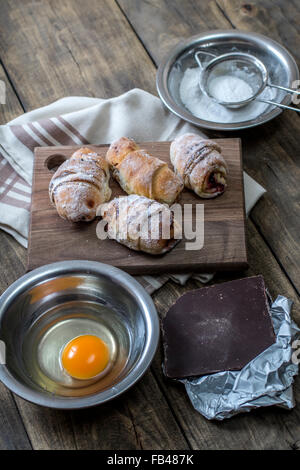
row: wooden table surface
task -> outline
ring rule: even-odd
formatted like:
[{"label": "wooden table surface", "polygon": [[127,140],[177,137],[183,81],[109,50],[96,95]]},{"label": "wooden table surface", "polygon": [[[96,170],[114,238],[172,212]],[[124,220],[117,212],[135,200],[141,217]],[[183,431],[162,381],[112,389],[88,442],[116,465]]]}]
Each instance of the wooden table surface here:
[{"label": "wooden table surface", "polygon": [[[183,38],[211,29],[238,29],[263,33],[277,40],[289,49],[300,66],[300,0],[258,0],[247,3],[240,0],[7,0],[0,4],[0,77],[7,85],[7,104],[0,106],[1,125],[23,113],[69,95],[79,95],[110,98],[137,86],[156,95],[155,80],[156,68],[167,51]],[[24,401],[0,385],[0,449],[279,449],[300,449],[300,379],[296,379],[294,388],[297,405],[291,412],[275,408],[262,409],[222,422],[209,422],[193,409],[181,385],[164,379],[161,368],[162,354],[160,348],[151,368],[137,385],[121,397],[107,404],[89,410],[66,412],[41,408]],[[245,275],[262,274],[272,295],[282,294],[294,299],[293,315],[300,324],[299,293],[300,289],[299,208],[300,115],[287,111],[271,122],[258,128],[233,133],[229,136],[242,138],[244,169],[268,190],[267,194],[258,202],[247,222],[248,251],[250,267],[246,273],[217,275],[216,282]],[[25,272],[26,252],[13,238],[0,231],[0,292]],[[184,292],[202,284],[191,281],[183,288],[170,281],[153,296],[160,315],[164,314],[172,302]],[[211,138],[226,137],[226,133],[206,132]]]}]

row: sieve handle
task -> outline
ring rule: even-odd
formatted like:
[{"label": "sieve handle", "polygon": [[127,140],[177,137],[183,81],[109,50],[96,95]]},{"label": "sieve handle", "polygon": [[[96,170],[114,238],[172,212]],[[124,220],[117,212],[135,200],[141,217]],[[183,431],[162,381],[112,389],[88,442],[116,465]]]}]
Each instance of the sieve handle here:
[{"label": "sieve handle", "polygon": [[300,109],[295,107],[289,106],[279,103],[264,99],[259,98],[256,98],[256,101],[258,101],[273,105],[284,109],[288,109],[300,113]]},{"label": "sieve handle", "polygon": [[211,56],[213,58],[217,57],[217,55],[209,52],[203,51],[197,51],[194,56],[195,59],[200,69],[203,69],[203,66],[201,61],[199,57],[200,53],[202,55]]},{"label": "sieve handle", "polygon": [[283,86],[277,85],[271,83],[267,83],[267,87],[268,86],[279,89],[295,94],[300,95],[300,91],[297,91],[293,89],[288,88]]}]

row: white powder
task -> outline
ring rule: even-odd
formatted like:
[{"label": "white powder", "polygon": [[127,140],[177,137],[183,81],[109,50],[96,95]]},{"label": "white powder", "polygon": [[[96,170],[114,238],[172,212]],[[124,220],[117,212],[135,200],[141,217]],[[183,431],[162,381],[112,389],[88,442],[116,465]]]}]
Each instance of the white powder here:
[{"label": "white powder", "polygon": [[[269,105],[258,101],[253,101],[244,107],[237,109],[230,109],[217,103],[202,93],[199,86],[199,67],[186,69],[182,78],[179,91],[181,100],[185,107],[195,116],[201,119],[218,123],[235,123],[250,120],[255,118],[263,113]],[[261,97],[267,99],[273,99],[276,95],[276,91],[267,86],[260,96]]]},{"label": "white powder", "polygon": [[228,102],[238,102],[246,100],[252,97],[254,93],[250,85],[240,78],[230,75],[222,75],[214,78],[209,82],[208,90],[210,95],[219,101]]}]

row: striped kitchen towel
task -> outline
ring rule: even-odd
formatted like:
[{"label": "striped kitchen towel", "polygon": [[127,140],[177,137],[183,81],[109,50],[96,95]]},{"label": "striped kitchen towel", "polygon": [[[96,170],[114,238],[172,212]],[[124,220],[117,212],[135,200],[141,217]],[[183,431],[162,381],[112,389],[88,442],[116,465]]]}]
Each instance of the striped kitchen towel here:
[{"label": "striped kitchen towel", "polygon": [[28,224],[27,223],[30,208],[31,192],[31,185],[26,181],[17,173],[3,156],[0,152],[0,228],[6,231],[16,238],[23,246],[27,245]]},{"label": "striped kitchen towel", "polygon": [[[123,135],[131,137],[138,141],[166,141],[186,132],[195,132],[202,135],[199,130],[181,120],[166,110],[158,98],[140,89],[134,89],[118,97],[105,100],[96,98],[80,97],[70,97],[59,100],[49,105],[27,113],[0,127],[0,228],[14,236],[23,246],[27,247],[31,186],[34,148],[40,146],[102,144],[109,143]],[[192,274],[181,274],[180,275],[144,276],[138,278],[144,286],[151,294],[170,278],[183,285]],[[246,208],[247,214],[265,190],[248,175],[244,174]],[[212,274],[199,274],[194,276],[205,283],[212,278]]]}]

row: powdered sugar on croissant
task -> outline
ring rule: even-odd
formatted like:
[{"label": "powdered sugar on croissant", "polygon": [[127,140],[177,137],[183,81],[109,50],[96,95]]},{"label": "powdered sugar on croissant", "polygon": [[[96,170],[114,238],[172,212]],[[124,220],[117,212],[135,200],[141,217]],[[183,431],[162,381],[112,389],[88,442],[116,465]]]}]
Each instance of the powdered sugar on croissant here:
[{"label": "powdered sugar on croissant", "polygon": [[107,223],[107,231],[108,237],[115,240],[131,249],[138,251],[142,251],[154,255],[162,254],[171,250],[179,241],[174,238],[176,229],[179,229],[171,211],[167,206],[145,197],[136,195],[130,195],[116,198],[100,207],[100,212],[103,218]]},{"label": "powdered sugar on croissant", "polygon": [[125,192],[129,194],[136,194],[156,200],[163,203],[172,204],[176,199],[182,190],[183,186],[182,180],[170,169],[166,163],[159,159],[148,154],[145,150],[141,149],[134,141],[126,137],[122,137],[111,145],[107,153],[106,158],[112,168],[114,177],[119,183]]},{"label": "powdered sugar on croissant", "polygon": [[50,200],[55,206],[59,215],[63,218],[72,222],[85,221],[90,221],[95,218],[97,207],[101,204],[109,200],[111,194],[111,190],[109,186],[109,167],[105,159],[95,152],[88,148],[82,148],[77,151],[57,169],[50,182],[49,189]]},{"label": "powdered sugar on croissant", "polygon": [[193,190],[198,195],[203,198],[212,198],[223,193],[227,185],[226,179],[227,175],[227,165],[222,155],[220,146],[215,141],[204,139],[197,135],[189,133],[176,138],[172,143],[170,149],[170,158],[176,173],[182,177],[185,187]]}]

